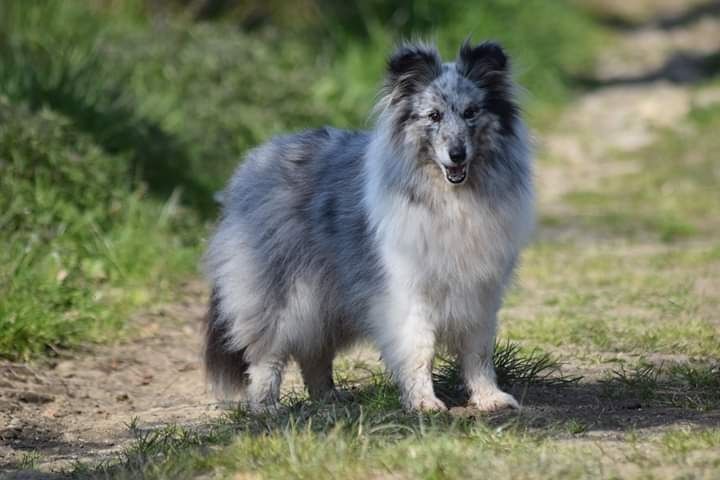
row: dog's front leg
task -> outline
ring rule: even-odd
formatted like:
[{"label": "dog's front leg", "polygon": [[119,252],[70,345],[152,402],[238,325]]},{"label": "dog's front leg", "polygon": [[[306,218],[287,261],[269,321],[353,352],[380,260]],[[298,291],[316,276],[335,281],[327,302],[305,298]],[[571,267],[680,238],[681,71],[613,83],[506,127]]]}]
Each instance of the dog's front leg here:
[{"label": "dog's front leg", "polygon": [[497,308],[493,308],[483,316],[482,321],[472,327],[468,333],[460,341],[459,355],[463,371],[465,382],[470,394],[468,406],[486,412],[490,412],[508,408],[516,409],[520,406],[513,396],[500,390],[496,382],[496,375],[493,360],[493,355],[495,339]]},{"label": "dog's front leg", "polygon": [[402,400],[405,408],[412,410],[427,411],[442,411],[447,409],[444,403],[435,396],[432,383],[432,365],[435,349],[435,329],[429,317],[429,310],[422,301],[410,301],[406,298],[400,301],[408,306],[403,309],[407,314],[389,319],[391,325],[383,330],[380,341],[382,355],[393,377],[401,389]]}]

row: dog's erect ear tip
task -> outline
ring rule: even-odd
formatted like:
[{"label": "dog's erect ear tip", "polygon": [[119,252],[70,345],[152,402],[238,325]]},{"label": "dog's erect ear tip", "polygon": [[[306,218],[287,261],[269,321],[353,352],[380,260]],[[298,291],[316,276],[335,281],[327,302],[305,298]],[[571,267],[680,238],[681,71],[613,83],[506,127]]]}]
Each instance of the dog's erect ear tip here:
[{"label": "dog's erect ear tip", "polygon": [[405,94],[415,93],[438,77],[442,71],[442,62],[436,48],[428,44],[418,42],[401,44],[389,58],[387,64],[387,85],[390,90],[396,90]]},{"label": "dog's erect ear tip", "polygon": [[460,62],[466,67],[466,70],[472,70],[472,65],[476,63],[481,62],[492,70],[503,71],[507,69],[508,65],[508,58],[503,48],[499,43],[492,41],[487,41],[473,47],[468,37],[463,43],[460,48],[459,57]]},{"label": "dog's erect ear tip", "polygon": [[431,44],[419,43],[403,43],[398,46],[388,60],[387,65],[388,72],[392,75],[401,75],[415,69],[420,65],[424,65],[434,70],[440,66],[441,62],[439,54],[436,48]]},{"label": "dog's erect ear tip", "polygon": [[496,42],[488,41],[478,46],[477,48],[481,49],[487,57],[491,57],[496,63],[500,69],[506,69],[508,62],[508,57],[503,48],[500,44]]},{"label": "dog's erect ear tip", "polygon": [[466,58],[472,54],[473,46],[472,41],[470,36],[469,36],[461,43],[458,57],[461,59]]}]

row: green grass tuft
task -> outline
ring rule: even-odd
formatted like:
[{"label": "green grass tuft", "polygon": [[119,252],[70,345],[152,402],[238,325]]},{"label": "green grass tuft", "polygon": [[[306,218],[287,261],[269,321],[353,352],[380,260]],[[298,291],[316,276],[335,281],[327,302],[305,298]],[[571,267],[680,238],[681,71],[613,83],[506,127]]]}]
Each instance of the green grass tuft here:
[{"label": "green grass tuft", "polygon": [[[512,386],[542,385],[552,387],[559,387],[577,383],[582,377],[568,376],[562,373],[560,362],[548,354],[536,349],[525,353],[519,344],[508,341],[496,344],[493,357],[498,384],[506,388]],[[436,391],[440,398],[452,405],[463,405],[467,399],[467,393],[462,380],[461,367],[457,361],[444,359],[440,360],[433,373],[433,378]]]},{"label": "green grass tuft", "polygon": [[613,370],[610,375],[603,383],[605,394],[611,398],[637,399],[649,406],[669,406],[704,411],[720,407],[720,398],[718,394],[720,390],[720,365],[703,365],[677,364],[667,367],[657,366],[650,364],[641,364],[629,369],[623,367],[618,370]]}]

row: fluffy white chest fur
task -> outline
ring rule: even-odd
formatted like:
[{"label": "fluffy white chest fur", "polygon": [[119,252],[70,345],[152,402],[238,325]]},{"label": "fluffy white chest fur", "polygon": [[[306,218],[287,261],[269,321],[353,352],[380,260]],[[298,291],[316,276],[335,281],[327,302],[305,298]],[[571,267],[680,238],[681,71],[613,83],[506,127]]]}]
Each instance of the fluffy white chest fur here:
[{"label": "fluffy white chest fur", "polygon": [[471,191],[465,190],[446,195],[431,209],[424,205],[410,203],[406,198],[398,195],[386,197],[372,205],[371,219],[375,224],[381,259],[388,278],[388,288],[398,292],[390,295],[395,298],[411,297],[426,304],[427,312],[435,326],[443,326],[450,322],[471,322],[481,315],[484,308],[480,303],[487,300],[484,293],[504,288],[515,262],[519,251],[526,242],[533,228],[532,198],[518,197],[515,202],[491,207],[472,195]]}]

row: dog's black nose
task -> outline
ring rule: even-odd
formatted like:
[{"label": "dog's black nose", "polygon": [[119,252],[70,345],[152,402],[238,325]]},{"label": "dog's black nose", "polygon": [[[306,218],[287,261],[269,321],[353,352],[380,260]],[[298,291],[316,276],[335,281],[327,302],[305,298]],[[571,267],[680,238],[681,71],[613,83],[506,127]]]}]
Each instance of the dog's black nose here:
[{"label": "dog's black nose", "polygon": [[466,158],[466,151],[464,146],[454,146],[449,151],[449,156],[452,162],[457,163],[463,163]]}]

